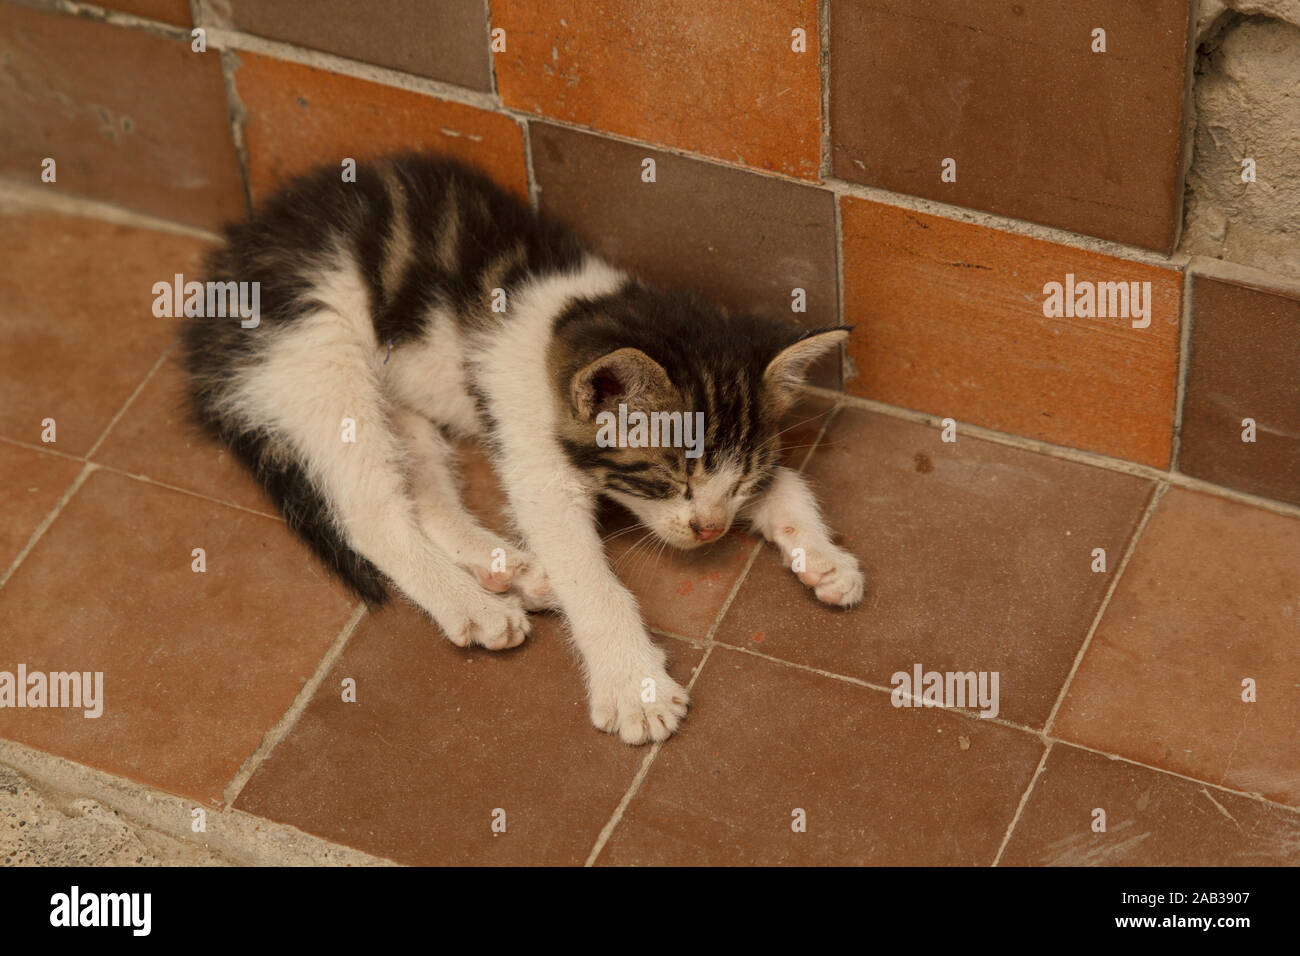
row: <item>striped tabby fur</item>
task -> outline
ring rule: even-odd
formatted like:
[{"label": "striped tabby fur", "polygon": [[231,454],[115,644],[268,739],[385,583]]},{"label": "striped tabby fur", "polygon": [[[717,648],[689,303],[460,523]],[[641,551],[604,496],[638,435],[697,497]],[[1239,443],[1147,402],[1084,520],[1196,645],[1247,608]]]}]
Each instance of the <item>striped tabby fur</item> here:
[{"label": "striped tabby fur", "polygon": [[[774,543],[821,600],[846,607],[862,599],[863,581],[855,558],[832,544],[811,495],[799,475],[779,466],[778,421],[794,400],[807,365],[845,340],[843,328],[801,334],[787,323],[730,315],[696,298],[654,289],[587,253],[572,234],[469,169],[438,157],[400,156],[361,167],[353,184],[332,167],[293,182],[228,234],[208,263],[209,281],[259,282],[262,313],[255,329],[226,318],[186,319],[180,338],[194,412],[203,426],[232,449],[323,562],[368,602],[380,603],[394,586],[427,612],[454,642],[502,649],[519,644],[530,630],[526,612],[553,605],[564,611],[587,672],[593,723],[634,743],[667,737],[685,715],[687,693],[667,676],[662,651],[649,640],[634,601],[606,564],[593,512],[600,496],[618,501],[666,542],[686,549],[717,539],[740,517]],[[483,527],[461,506],[448,435],[477,436],[489,447],[507,492],[519,542],[505,541]],[[704,416],[703,445],[697,458],[681,447],[611,447],[598,441],[621,404],[624,410]]]}]

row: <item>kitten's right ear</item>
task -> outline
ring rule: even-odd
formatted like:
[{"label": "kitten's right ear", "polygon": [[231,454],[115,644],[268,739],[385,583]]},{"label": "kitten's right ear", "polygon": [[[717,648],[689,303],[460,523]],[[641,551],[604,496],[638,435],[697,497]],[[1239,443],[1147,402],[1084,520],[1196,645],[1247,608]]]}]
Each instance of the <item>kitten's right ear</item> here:
[{"label": "kitten's right ear", "polygon": [[573,376],[570,387],[571,402],[576,415],[580,420],[589,421],[600,411],[616,407],[621,403],[631,408],[653,405],[657,397],[661,403],[672,387],[666,372],[660,365],[642,351],[629,347],[616,350],[592,362]]}]

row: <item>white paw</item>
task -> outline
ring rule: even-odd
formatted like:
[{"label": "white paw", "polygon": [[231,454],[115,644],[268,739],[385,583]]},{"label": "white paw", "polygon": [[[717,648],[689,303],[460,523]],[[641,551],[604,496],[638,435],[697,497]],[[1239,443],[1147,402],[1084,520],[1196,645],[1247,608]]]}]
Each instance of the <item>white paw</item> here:
[{"label": "white paw", "polygon": [[633,745],[665,740],[675,732],[686,715],[689,699],[686,690],[676,683],[658,664],[642,673],[625,675],[618,678],[592,679],[590,718],[597,728],[620,737],[625,742]]},{"label": "white paw", "polygon": [[482,552],[490,557],[487,562],[467,564],[482,588],[495,593],[511,592],[520,598],[525,610],[534,611],[555,607],[556,603],[547,576],[530,553],[511,548],[502,541]]},{"label": "white paw", "polygon": [[[848,608],[857,605],[865,595],[865,578],[854,555],[828,543],[820,547],[807,549],[802,556],[801,570],[794,571],[801,582],[814,590],[816,597],[824,603]],[[787,560],[794,567],[797,563],[797,556],[792,554]]]},{"label": "white paw", "polygon": [[454,601],[454,607],[442,609],[435,619],[452,643],[461,647],[476,645],[492,650],[501,650],[519,646],[530,632],[531,626],[520,599],[513,595],[498,595],[481,592],[473,592],[472,585],[466,588],[467,594]]}]

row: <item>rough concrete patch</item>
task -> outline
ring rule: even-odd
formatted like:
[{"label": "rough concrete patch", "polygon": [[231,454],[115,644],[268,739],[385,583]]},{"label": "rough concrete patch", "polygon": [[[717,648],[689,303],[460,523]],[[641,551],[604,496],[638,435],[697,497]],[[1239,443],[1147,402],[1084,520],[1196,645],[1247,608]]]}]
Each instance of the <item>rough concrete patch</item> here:
[{"label": "rough concrete patch", "polygon": [[[1199,47],[1194,89],[1196,116],[1194,157],[1187,179],[1183,252],[1224,259],[1292,277],[1300,277],[1300,82],[1300,26],[1271,16],[1245,16],[1215,1],[1210,6],[1221,6],[1219,18],[1202,22],[1206,37]],[[1274,2],[1235,0],[1234,6],[1271,11],[1300,23],[1300,0],[1278,0]],[[1242,182],[1242,160],[1248,158],[1255,160],[1256,182]]]},{"label": "rough concrete patch", "polygon": [[1228,15],[1235,12],[1243,15],[1272,17],[1300,27],[1300,0],[1202,0],[1197,14],[1195,36],[1198,44],[1221,29]]},{"label": "rough concrete patch", "polygon": [[188,844],[149,828],[92,799],[75,797],[46,788],[9,768],[0,766],[0,866],[195,866],[228,865],[232,862],[198,845]]},{"label": "rough concrete patch", "polygon": [[[0,740],[0,773],[10,773],[19,778],[25,787],[38,793],[50,807],[63,808],[63,816],[74,816],[77,811],[65,809],[79,803],[97,805],[130,828],[161,864],[176,865],[202,862],[198,859],[172,859],[165,857],[167,845],[184,846],[212,858],[210,862],[252,865],[327,866],[395,865],[390,861],[307,834],[292,827],[229,808],[206,807],[206,832],[194,833],[191,824],[195,802],[169,794],[13,742]],[[3,799],[9,799],[8,786],[0,777],[0,866],[8,855],[14,833],[6,828]],[[41,864],[64,862],[51,857],[32,861]],[[115,839],[110,832],[104,839],[106,847]],[[147,840],[156,838],[169,843],[148,844]],[[79,863],[89,866],[89,858]]]}]

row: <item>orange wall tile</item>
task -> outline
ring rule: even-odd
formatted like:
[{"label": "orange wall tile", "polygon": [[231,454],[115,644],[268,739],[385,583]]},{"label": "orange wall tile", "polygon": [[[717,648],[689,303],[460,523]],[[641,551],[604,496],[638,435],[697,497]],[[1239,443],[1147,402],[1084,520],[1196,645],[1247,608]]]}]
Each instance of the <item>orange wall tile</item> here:
[{"label": "orange wall tile", "polygon": [[[848,350],[857,374],[845,384],[852,394],[1034,438],[1165,468],[1169,462],[1177,370],[1182,274],[1178,272],[845,196],[841,202],[846,324],[857,325]],[[1064,282],[1068,272],[1079,281],[1150,281],[1153,306],[1150,328],[1134,329],[1126,318],[1046,318],[1043,313],[1045,283]]]},{"label": "orange wall tile", "polygon": [[[507,106],[657,144],[684,149],[728,162],[816,180],[820,165],[821,103],[817,1],[795,0],[780,4],[751,0],[665,0],[650,5],[639,0],[612,0],[597,7],[574,0],[494,0],[491,7],[492,27],[506,30],[506,51],[495,55],[498,88]],[[806,52],[792,52],[792,30],[806,30]]]},{"label": "orange wall tile", "polygon": [[244,131],[249,167],[249,183],[254,202],[272,192],[278,182],[322,164],[340,165],[345,156],[363,160],[401,150],[430,150],[469,162],[491,175],[497,182],[524,198],[528,192],[522,133],[519,124],[507,116],[405,90],[248,53],[238,53],[240,64],[234,75],[236,91],[247,113]]}]

